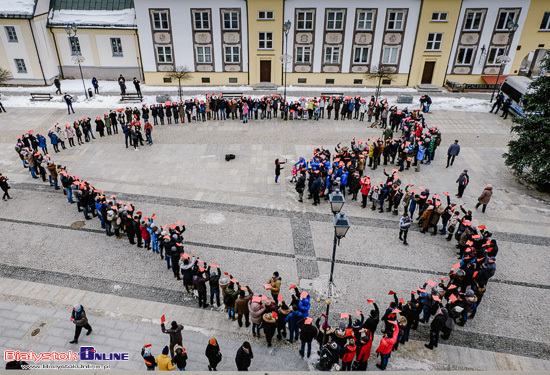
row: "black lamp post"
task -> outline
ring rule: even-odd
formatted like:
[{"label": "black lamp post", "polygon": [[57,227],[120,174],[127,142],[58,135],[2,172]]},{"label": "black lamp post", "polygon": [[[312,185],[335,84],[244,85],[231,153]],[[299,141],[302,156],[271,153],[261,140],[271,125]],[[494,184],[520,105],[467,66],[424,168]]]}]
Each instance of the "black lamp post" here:
[{"label": "black lamp post", "polygon": [[87,93],[85,84],[81,67],[81,62],[85,62],[85,59],[81,53],[80,48],[76,49],[76,36],[78,28],[77,27],[76,23],[73,22],[72,25],[67,25],[65,29],[68,35],[69,35],[69,39],[73,38],[72,40],[71,51],[73,51],[73,44],[75,46],[74,51],[76,51],[75,57],[74,55],[73,57],[73,61],[77,62],[79,67],[81,77],[83,85],[85,97],[88,99],[88,95]]},{"label": "black lamp post", "polygon": [[499,69],[497,77],[493,90],[490,102],[492,103],[495,95],[495,91],[498,89],[500,92],[500,87],[499,80],[502,73],[504,67],[510,60],[509,55],[508,57],[509,52],[509,48],[510,48],[513,37],[513,35],[517,30],[519,26],[517,23],[510,19],[507,24],[508,34],[508,42],[505,49],[505,55],[496,57],[495,59],[499,65]]},{"label": "black lamp post", "polygon": [[[345,237],[350,227],[349,221],[346,215],[340,212],[345,203],[345,199],[342,193],[338,190],[337,190],[329,195],[329,199],[331,206],[331,210],[334,216],[333,219],[334,231],[333,250],[331,262],[331,266],[329,284],[328,294],[325,300],[326,305],[327,305],[324,324],[322,326],[323,334],[323,338],[321,346],[321,358],[323,353],[327,338],[326,334],[329,316],[333,284],[333,277],[336,253],[336,249],[339,244],[340,239]],[[320,367],[320,361],[317,366]]]},{"label": "black lamp post", "polygon": [[288,53],[287,55],[288,47],[288,35],[291,28],[291,24],[290,20],[287,20],[283,25],[283,29],[285,36],[285,52],[283,60],[284,66],[284,99],[286,102],[287,88],[287,73]]}]

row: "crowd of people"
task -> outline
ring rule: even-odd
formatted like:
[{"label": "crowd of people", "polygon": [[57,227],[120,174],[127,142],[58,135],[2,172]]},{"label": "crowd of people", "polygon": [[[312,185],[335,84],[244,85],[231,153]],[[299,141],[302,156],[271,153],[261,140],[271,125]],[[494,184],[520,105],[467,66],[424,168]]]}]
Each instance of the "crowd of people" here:
[{"label": "crowd of people", "polygon": [[[55,189],[63,189],[69,203],[74,204],[87,221],[97,218],[106,235],[120,240],[125,236],[129,243],[157,255],[176,280],[182,281],[182,290],[196,298],[200,308],[223,307],[230,321],[236,321],[239,326],[251,327],[251,334],[259,340],[263,335],[267,346],[286,339],[289,344],[300,341],[299,356],[311,357],[313,341],[317,341],[321,369],[366,370],[375,334],[383,336],[375,352],[381,356],[377,367],[384,370],[393,351],[408,341],[410,330],[416,330],[419,324],[430,324],[428,350],[438,346],[439,338],[449,339],[455,324],[463,326],[475,316],[489,281],[496,271],[497,242],[484,225],[474,226],[471,212],[452,202],[449,194],[443,199],[426,187],[403,184],[399,173],[411,167],[431,163],[442,138],[438,127],[428,127],[421,112],[400,111],[382,99],[374,108],[372,115],[383,130],[383,136],[365,141],[352,139],[349,147],[337,144],[334,154],[322,147],[316,148],[310,160],[301,159],[293,167],[293,177],[301,201],[308,175],[308,190],[315,205],[336,190],[356,200],[360,191],[362,208],[366,208],[370,201],[372,209],[399,215],[400,207],[403,212],[399,225],[400,239],[407,245],[407,233],[413,221],[417,219],[420,232],[447,235],[446,241],[456,240],[459,260],[446,277],[414,287],[407,301],[390,290],[391,300],[384,309],[371,299],[366,301],[374,307],[367,316],[357,309],[355,318],[346,313],[331,321],[324,315],[310,316],[311,295],[293,284],[284,284],[282,275],[275,271],[256,292],[245,283],[239,282],[234,273],[223,272],[218,264],[206,262],[193,252],[185,249],[183,234],[186,228],[183,222],[159,224],[155,214],[145,215],[131,202],[123,202],[67,171],[67,167],[56,165],[47,148],[46,138],[30,130],[17,140],[16,149],[25,168],[29,168],[32,177],[45,179],[47,169],[49,182]],[[174,322],[169,330],[162,324],[162,331],[170,335],[170,344],[158,358],[152,356],[150,347],[144,347],[142,354],[148,369],[158,364],[162,369],[185,368],[187,359],[181,336],[183,326]],[[86,117],[62,129],[58,124],[47,134],[56,153],[66,148],[65,141],[75,148],[74,136],[80,145],[94,139],[90,118]],[[117,123],[148,122],[149,110],[145,105],[141,112],[136,108],[109,112],[96,120],[96,131],[103,137],[104,124],[108,135],[118,133]],[[247,370],[253,357],[251,345],[247,340],[240,348],[235,359],[238,370]],[[389,172],[384,168],[386,179],[379,184],[373,183],[365,171],[367,165],[373,169],[389,163],[400,167]],[[365,104],[361,99],[344,98],[346,112],[336,111],[334,116],[347,119],[356,115],[362,120],[361,111],[354,110],[357,102]],[[206,350],[210,370],[216,370],[222,354],[214,337]],[[310,116],[308,104],[298,110],[299,116]],[[457,155],[456,146],[450,146],[448,153]],[[282,292],[288,286],[291,292],[286,299]],[[327,117],[332,116],[328,106],[332,99],[326,101]],[[314,103],[313,117],[321,104]],[[266,113],[270,99],[258,101],[266,104]],[[281,163],[277,159],[276,165],[280,174]],[[393,132],[401,131],[399,138],[395,138]],[[248,105],[245,99],[242,106]],[[110,126],[105,125],[108,118]]]}]

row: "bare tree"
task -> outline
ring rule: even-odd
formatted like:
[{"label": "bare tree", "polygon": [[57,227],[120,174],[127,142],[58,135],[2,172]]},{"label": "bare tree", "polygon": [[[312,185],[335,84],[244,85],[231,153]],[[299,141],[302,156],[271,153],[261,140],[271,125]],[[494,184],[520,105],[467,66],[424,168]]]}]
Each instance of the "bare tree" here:
[{"label": "bare tree", "polygon": [[172,67],[172,70],[167,72],[165,76],[166,77],[171,79],[172,80],[177,80],[178,84],[178,90],[179,100],[182,101],[182,82],[191,79],[190,69],[186,66],[178,66],[176,67]]},{"label": "bare tree", "polygon": [[12,78],[12,75],[10,71],[4,68],[1,68],[0,66],[0,84],[1,84]]},{"label": "bare tree", "polygon": [[394,75],[395,68],[385,65],[374,65],[370,70],[370,72],[364,74],[368,80],[375,81],[377,84],[375,97],[377,102],[381,93],[381,89],[382,81],[388,81],[393,82],[395,79],[395,73]]}]

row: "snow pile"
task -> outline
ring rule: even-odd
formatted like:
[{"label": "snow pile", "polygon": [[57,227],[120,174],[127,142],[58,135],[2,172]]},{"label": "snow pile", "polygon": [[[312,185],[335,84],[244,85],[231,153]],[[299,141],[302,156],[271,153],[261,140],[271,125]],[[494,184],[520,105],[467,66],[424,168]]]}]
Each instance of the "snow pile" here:
[{"label": "snow pile", "polygon": [[[298,86],[287,86],[287,91],[318,92],[338,93],[357,92],[365,92],[371,95],[375,93],[375,87],[359,87],[344,87],[322,86],[323,87],[315,86],[308,87]],[[417,89],[410,87],[383,87],[383,91],[410,93],[417,93]],[[284,92],[284,87],[279,87],[278,91]]]},{"label": "snow pile", "polygon": [[35,0],[0,0],[0,14],[5,15],[15,15],[13,14],[22,15],[32,15],[34,10]]},{"label": "snow pile", "polygon": [[64,25],[71,24],[74,22],[78,25],[103,25],[136,26],[135,10],[133,9],[115,10],[111,11],[105,10],[54,10],[50,16],[50,23],[56,25]]}]

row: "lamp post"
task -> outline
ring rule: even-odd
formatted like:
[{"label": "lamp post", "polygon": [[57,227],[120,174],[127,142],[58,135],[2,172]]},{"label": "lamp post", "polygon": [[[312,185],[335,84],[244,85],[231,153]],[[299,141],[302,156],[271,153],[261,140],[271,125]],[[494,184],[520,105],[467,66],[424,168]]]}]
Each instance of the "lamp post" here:
[{"label": "lamp post", "polygon": [[499,64],[499,69],[496,82],[495,83],[490,101],[492,103],[495,95],[495,91],[498,89],[500,91],[499,79],[505,65],[511,60],[508,55],[514,33],[516,32],[519,27],[517,23],[510,19],[507,23],[508,37],[508,41],[506,45],[504,55],[495,57],[495,61]]},{"label": "lamp post", "polygon": [[[69,39],[74,38],[71,47],[71,51],[76,51],[76,54],[73,57],[73,62],[79,63],[78,64],[82,81],[84,90],[85,98],[88,99],[88,95],[86,89],[81,66],[81,63],[85,61],[84,57],[81,53],[80,48],[76,50],[76,35],[78,29],[76,23],[73,22],[72,25],[67,25],[65,29],[69,37]],[[74,44],[75,48],[73,49]]]},{"label": "lamp post", "polygon": [[284,67],[284,99],[286,102],[287,88],[287,69],[288,57],[289,57],[287,52],[288,50],[288,35],[291,28],[291,24],[290,20],[287,20],[283,25],[283,29],[285,36],[285,54],[283,59]]},{"label": "lamp post", "polygon": [[[323,356],[324,346],[326,343],[327,337],[326,330],[328,323],[330,308],[333,285],[333,277],[335,261],[336,251],[337,246],[341,238],[345,237],[350,227],[349,221],[346,215],[340,212],[345,203],[345,199],[342,193],[338,189],[336,191],[330,194],[329,199],[331,206],[331,210],[333,214],[334,237],[333,244],[333,249],[331,261],[331,268],[330,273],[328,294],[325,302],[327,306],[325,316],[325,321],[322,326],[323,334],[323,338],[321,346],[321,359]],[[320,361],[317,366],[321,369],[321,360]]]}]

